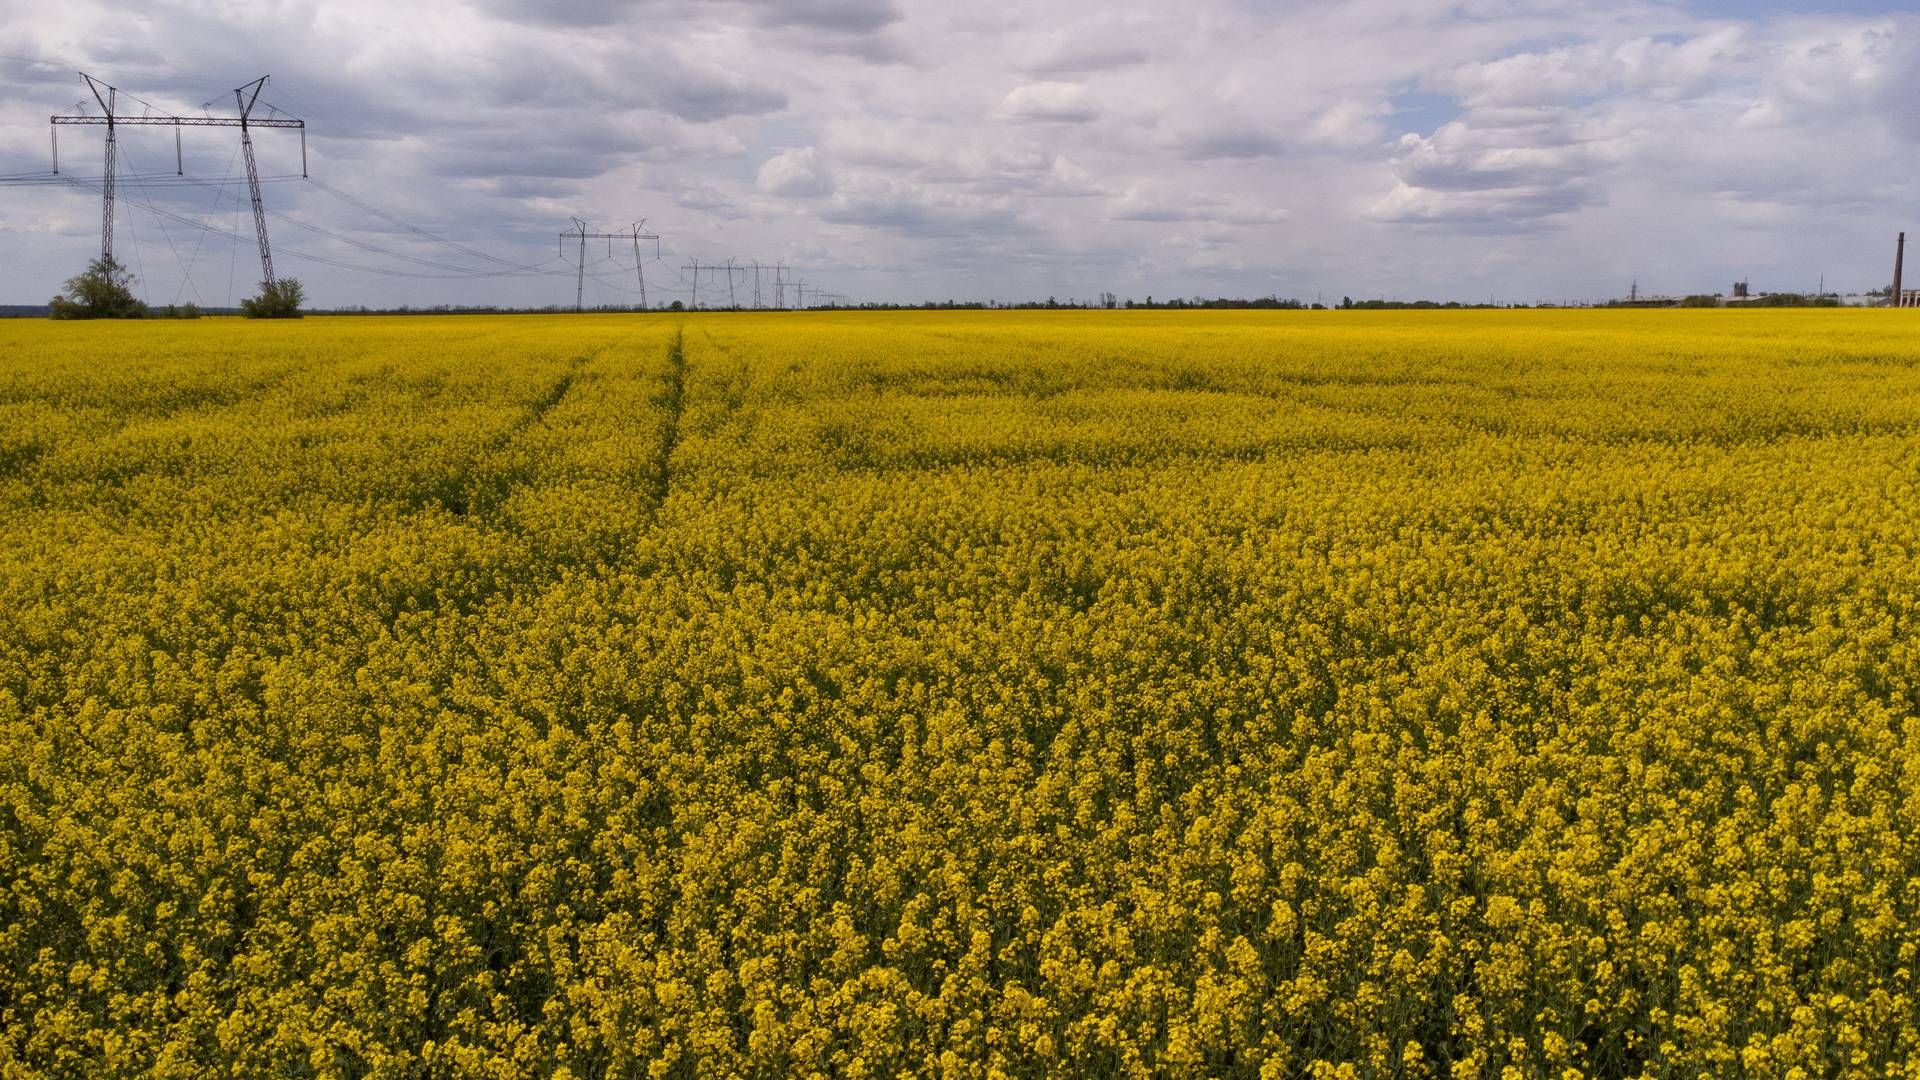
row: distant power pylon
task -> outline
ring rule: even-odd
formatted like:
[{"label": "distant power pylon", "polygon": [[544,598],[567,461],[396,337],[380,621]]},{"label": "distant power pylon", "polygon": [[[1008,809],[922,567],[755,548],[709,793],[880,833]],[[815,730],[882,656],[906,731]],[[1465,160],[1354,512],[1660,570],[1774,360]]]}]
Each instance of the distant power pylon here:
[{"label": "distant power pylon", "polygon": [[702,263],[695,259],[691,259],[682,267],[691,274],[690,283],[693,291],[690,305],[697,308],[697,291],[700,271],[716,274],[723,272],[726,274],[730,309],[738,309],[735,273],[746,274],[746,268],[737,266],[732,258],[723,263]]},{"label": "distant power pylon", "polygon": [[102,185],[102,259],[112,259],[116,196],[117,134],[118,126],[172,126],[176,132],[176,171],[184,175],[180,131],[182,127],[239,127],[264,281],[270,286],[274,281],[267,225],[251,134],[252,128],[288,128],[300,130],[303,179],[308,174],[304,120],[282,116],[275,110],[266,119],[252,116],[267,75],[234,90],[238,115],[231,117],[204,115],[198,116],[156,115],[150,111],[139,116],[121,115],[117,112],[120,90],[90,76],[80,73],[102,110],[100,117],[84,113],[52,115],[49,120],[53,128],[53,172],[59,173],[57,127],[75,125],[103,125],[107,128]]},{"label": "distant power pylon", "polygon": [[774,295],[774,304],[776,308],[782,306],[782,286],[778,276],[785,270],[784,264],[767,265],[755,262],[741,266],[743,275],[748,270],[752,270],[753,292],[753,307],[758,310],[764,307],[761,275],[762,271],[772,271],[774,275],[773,291]]},{"label": "distant power pylon", "polygon": [[692,275],[689,279],[690,297],[688,306],[690,310],[698,310],[697,298],[701,265],[697,259],[691,259],[682,267]]},{"label": "distant power pylon", "polygon": [[661,238],[656,234],[642,231],[646,219],[635,222],[627,232],[590,232],[588,223],[573,217],[574,229],[559,233],[562,257],[566,238],[576,238],[579,242],[579,254],[576,296],[576,314],[584,310],[585,244],[588,239],[606,239],[610,250],[612,240],[632,240],[640,298],[640,309],[648,310],[644,275],[644,265],[640,253],[640,241],[651,240],[656,243],[656,258],[659,252],[658,242]]},{"label": "distant power pylon", "polygon": [[755,262],[741,263],[731,258],[721,263],[706,263],[694,258],[687,261],[682,268],[688,275],[687,281],[692,293],[692,306],[696,307],[702,272],[707,274],[710,287],[718,284],[717,276],[726,274],[729,309],[741,311],[738,285],[750,281],[752,285],[751,302],[754,309],[762,308],[766,297],[761,276],[763,272],[771,272],[771,290],[774,309],[787,309],[789,289],[797,307],[808,307],[807,296],[811,290],[814,304],[828,303],[839,304],[851,299],[843,294],[829,293],[806,282],[790,280],[785,276],[789,270],[784,263],[766,264]]}]

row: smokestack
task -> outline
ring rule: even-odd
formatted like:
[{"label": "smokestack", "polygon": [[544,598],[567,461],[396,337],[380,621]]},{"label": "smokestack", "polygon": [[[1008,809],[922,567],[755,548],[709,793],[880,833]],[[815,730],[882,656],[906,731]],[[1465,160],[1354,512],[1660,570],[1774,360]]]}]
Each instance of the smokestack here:
[{"label": "smokestack", "polygon": [[1901,307],[1903,298],[1902,279],[1905,234],[1903,230],[1898,236],[1892,291],[1890,298],[1890,307]]}]

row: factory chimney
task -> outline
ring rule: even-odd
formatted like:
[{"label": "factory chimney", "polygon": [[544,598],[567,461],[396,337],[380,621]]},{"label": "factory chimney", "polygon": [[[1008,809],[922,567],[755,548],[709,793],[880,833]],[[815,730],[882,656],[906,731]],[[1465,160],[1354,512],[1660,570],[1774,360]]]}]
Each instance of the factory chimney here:
[{"label": "factory chimney", "polygon": [[1904,231],[1898,234],[1892,291],[1890,295],[1890,307],[1902,307],[1904,296],[1902,289],[1902,274],[1904,258],[1904,247],[1905,235]]}]

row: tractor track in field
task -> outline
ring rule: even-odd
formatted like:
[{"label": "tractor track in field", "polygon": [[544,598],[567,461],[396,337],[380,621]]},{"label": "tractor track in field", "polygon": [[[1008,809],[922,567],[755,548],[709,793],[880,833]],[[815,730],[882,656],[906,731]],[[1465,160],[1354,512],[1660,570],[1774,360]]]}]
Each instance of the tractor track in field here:
[{"label": "tractor track in field", "polygon": [[679,440],[679,432],[685,409],[687,363],[684,345],[684,327],[678,328],[667,352],[667,372],[662,392],[656,400],[666,413],[654,462],[653,477],[648,494],[650,514],[657,516],[670,491],[672,483],[672,456]]},{"label": "tractor track in field", "polygon": [[511,423],[481,443],[465,466],[449,477],[431,497],[443,510],[463,518],[491,519],[505,503],[510,490],[523,481],[510,473],[494,471],[492,460],[523,434],[538,426],[550,412],[563,402],[574,386],[579,374],[592,359],[588,354],[572,357],[563,373]]},{"label": "tractor track in field", "polygon": [[539,424],[549,412],[560,404],[571,390],[580,372],[590,361],[590,356],[576,356],[569,363],[567,371],[539,398],[533,402],[527,414],[514,424],[499,441],[503,444],[514,436]]}]

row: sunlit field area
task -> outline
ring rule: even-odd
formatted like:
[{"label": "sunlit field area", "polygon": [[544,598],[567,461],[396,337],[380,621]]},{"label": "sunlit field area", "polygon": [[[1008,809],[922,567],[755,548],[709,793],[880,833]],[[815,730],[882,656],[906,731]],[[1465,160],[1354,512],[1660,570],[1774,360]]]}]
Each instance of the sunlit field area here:
[{"label": "sunlit field area", "polygon": [[965,313],[312,319],[286,323],[0,324],[0,1074],[27,1076],[1500,1076],[1879,1076],[1920,1070],[1920,311],[1420,313]]}]

